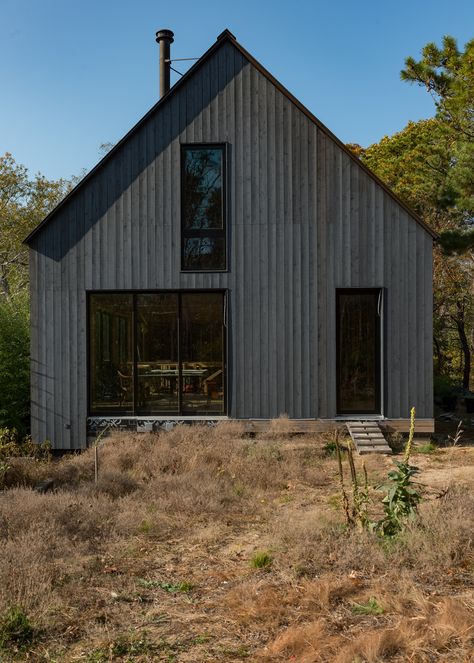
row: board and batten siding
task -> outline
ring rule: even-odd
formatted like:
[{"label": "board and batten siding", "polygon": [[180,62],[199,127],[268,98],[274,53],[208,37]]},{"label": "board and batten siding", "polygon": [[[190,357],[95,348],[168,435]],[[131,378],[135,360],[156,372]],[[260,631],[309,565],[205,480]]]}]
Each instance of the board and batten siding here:
[{"label": "board and batten siding", "polygon": [[[286,412],[290,418],[333,418],[336,414],[336,288],[384,287],[384,415],[389,418],[406,418],[414,404],[419,418],[432,418],[432,238],[382,187],[231,44],[226,42],[181,86],[177,88],[58,211],[30,243],[32,343],[32,435],[35,440],[50,439],[59,450],[86,446],[87,388],[87,339],[86,294],[87,290],[216,288],[228,290],[228,416],[238,418],[272,418]],[[228,242],[229,268],[227,273],[186,273],[180,271],[180,144],[224,141],[228,146]]]}]

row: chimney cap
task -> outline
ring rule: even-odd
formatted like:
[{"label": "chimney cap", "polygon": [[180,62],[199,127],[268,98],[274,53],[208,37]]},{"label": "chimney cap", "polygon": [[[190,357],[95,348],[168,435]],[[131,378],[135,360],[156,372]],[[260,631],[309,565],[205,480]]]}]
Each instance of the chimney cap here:
[{"label": "chimney cap", "polygon": [[174,42],[174,34],[171,30],[167,29],[161,29],[156,32],[156,42],[159,43],[163,40],[167,40],[170,44]]}]

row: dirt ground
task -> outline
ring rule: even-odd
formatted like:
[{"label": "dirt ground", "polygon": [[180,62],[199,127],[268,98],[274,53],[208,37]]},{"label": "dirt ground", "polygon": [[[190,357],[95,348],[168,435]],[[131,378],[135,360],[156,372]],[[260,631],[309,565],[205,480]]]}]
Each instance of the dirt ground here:
[{"label": "dirt ground", "polygon": [[[10,487],[0,494],[0,535],[3,551],[0,561],[0,612],[3,616],[4,645],[0,650],[0,661],[178,661],[187,662],[274,661],[357,663],[383,661],[474,661],[474,447],[460,445],[446,448],[416,447],[411,462],[421,469],[416,479],[423,496],[418,516],[399,537],[389,539],[345,525],[337,463],[330,436],[288,436],[284,430],[250,439],[234,425],[214,429],[181,427],[167,434],[110,437],[101,449],[100,485],[94,486],[92,451],[55,463],[19,464],[11,469]],[[399,456],[371,456],[364,458],[369,480],[370,516],[374,521],[382,516],[380,485]],[[33,631],[25,642],[8,634],[5,618],[12,606],[20,607]],[[29,487],[47,476],[54,478],[56,490],[42,496]],[[356,458],[357,472],[363,475],[361,458]],[[343,460],[349,496],[348,464]]]}]

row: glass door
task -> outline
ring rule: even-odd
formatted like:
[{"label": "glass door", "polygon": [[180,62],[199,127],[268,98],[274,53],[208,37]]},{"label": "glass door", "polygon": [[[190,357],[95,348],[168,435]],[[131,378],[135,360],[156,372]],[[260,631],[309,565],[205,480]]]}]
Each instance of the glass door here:
[{"label": "glass door", "polygon": [[337,336],[337,406],[338,414],[381,414],[381,317],[382,289],[339,289],[336,294]]}]

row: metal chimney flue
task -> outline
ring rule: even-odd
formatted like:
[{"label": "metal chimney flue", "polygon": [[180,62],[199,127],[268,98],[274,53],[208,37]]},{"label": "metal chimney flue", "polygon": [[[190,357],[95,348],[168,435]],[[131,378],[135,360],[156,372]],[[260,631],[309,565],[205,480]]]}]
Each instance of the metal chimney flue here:
[{"label": "metal chimney flue", "polygon": [[159,66],[159,78],[160,98],[164,96],[170,89],[170,46],[174,40],[174,34],[171,30],[165,29],[161,29],[156,34],[156,42],[160,45]]}]

